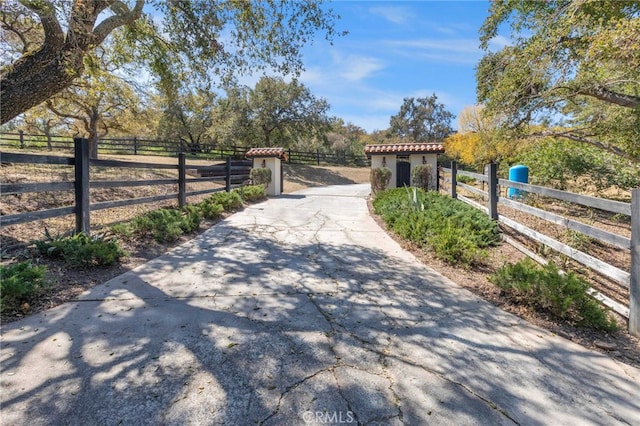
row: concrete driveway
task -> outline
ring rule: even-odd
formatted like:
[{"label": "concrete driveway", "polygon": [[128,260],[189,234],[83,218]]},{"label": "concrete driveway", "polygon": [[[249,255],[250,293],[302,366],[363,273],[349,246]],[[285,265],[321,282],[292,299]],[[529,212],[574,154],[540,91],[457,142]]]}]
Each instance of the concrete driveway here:
[{"label": "concrete driveway", "polygon": [[366,206],[368,184],[309,189],[254,205],[222,222],[195,239],[165,255],[89,291],[78,300],[3,327],[0,352],[1,418],[2,425],[75,424],[208,424],[231,425],[371,424],[534,425],[640,424],[640,372],[531,325],[492,306],[421,264],[389,238],[370,218]]}]

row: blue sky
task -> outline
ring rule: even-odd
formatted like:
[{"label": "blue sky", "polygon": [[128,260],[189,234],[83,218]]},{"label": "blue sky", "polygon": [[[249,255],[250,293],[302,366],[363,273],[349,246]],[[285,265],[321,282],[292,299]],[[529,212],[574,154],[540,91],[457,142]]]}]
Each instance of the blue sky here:
[{"label": "blue sky", "polygon": [[[434,93],[450,112],[457,116],[464,106],[475,105],[475,68],[482,55],[479,45],[479,29],[488,13],[489,3],[485,1],[416,1],[410,2],[388,1],[334,1],[329,6],[343,18],[337,24],[337,29],[350,31],[347,36],[338,38],[332,47],[322,39],[305,49],[304,61],[306,70],[299,79],[318,97],[326,98],[331,106],[331,114],[340,117],[369,131],[387,129],[390,117],[399,111],[403,98],[428,96]],[[493,44],[496,49],[503,46],[505,41],[498,37]]]}]

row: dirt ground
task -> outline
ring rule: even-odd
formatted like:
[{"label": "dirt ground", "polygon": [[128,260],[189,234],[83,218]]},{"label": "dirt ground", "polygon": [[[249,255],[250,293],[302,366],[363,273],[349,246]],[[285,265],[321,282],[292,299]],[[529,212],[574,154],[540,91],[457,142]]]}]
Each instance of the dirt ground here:
[{"label": "dirt ground", "polygon": [[283,169],[284,177],[284,192],[288,193],[303,189],[310,187],[333,185],[340,185],[361,183],[365,183],[369,182],[369,178],[370,168],[365,168],[325,166],[293,165],[285,164]]},{"label": "dirt ground", "polygon": [[[488,281],[488,276],[506,262],[515,262],[525,256],[520,251],[505,243],[490,250],[489,261],[485,267],[476,269],[463,269],[451,266],[437,259],[429,253],[409,243],[398,240],[404,248],[413,252],[420,261],[457,283],[494,304],[535,324],[582,345],[597,350],[628,364],[640,366],[640,340],[629,335],[626,331],[626,324],[622,318],[617,318],[622,330],[615,333],[595,332],[556,322],[545,316],[514,304],[501,294],[500,290]],[[130,254],[120,265],[104,268],[93,268],[89,270],[69,270],[57,262],[39,258],[36,260],[48,266],[50,281],[55,284],[43,297],[25,304],[15,311],[2,313],[1,320],[6,323],[72,299],[85,290],[108,280],[149,260],[194,237],[190,235],[183,237],[174,244],[159,244],[152,240],[131,241],[124,247]],[[309,187],[358,183],[366,183],[369,179],[369,169],[325,166],[288,165],[284,164],[284,192],[288,193]],[[0,235],[4,251],[8,245],[20,246],[42,234],[43,222],[36,222],[3,229]],[[99,220],[102,225],[126,219],[133,210],[122,210]],[[68,229],[73,224],[67,219],[58,221],[48,220],[49,231]],[[26,248],[14,251],[13,255],[20,259],[33,255]],[[215,225],[215,221],[204,221],[201,226],[203,230]],[[4,209],[12,210],[5,204]],[[148,209],[157,206],[144,206]],[[3,172],[3,183],[6,177]]]}]

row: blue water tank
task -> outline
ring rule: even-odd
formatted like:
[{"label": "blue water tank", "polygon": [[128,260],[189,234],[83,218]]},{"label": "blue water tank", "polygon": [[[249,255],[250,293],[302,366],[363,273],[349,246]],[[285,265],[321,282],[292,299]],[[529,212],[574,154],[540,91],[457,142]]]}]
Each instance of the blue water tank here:
[{"label": "blue water tank", "polygon": [[[529,169],[527,166],[521,165],[517,165],[509,168],[509,180],[522,183],[528,183]],[[519,197],[524,195],[524,191],[514,188],[508,188],[508,192],[507,194],[509,198]]]}]

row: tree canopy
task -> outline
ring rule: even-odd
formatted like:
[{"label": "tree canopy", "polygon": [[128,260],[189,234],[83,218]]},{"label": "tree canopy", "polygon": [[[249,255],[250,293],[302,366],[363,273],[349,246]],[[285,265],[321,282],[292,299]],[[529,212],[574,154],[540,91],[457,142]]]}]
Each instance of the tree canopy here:
[{"label": "tree canopy", "polygon": [[322,138],[329,129],[329,118],[326,114],[330,106],[325,99],[315,97],[307,87],[296,81],[287,82],[281,77],[262,77],[253,88],[230,88],[227,92],[227,99],[222,101],[211,131],[214,136],[236,144],[258,146],[275,146],[292,147],[302,140],[306,143],[315,138]]},{"label": "tree canopy", "polygon": [[444,140],[444,138],[453,132],[451,125],[453,114],[446,110],[442,103],[437,102],[437,96],[433,93],[431,96],[422,98],[405,98],[398,114],[391,117],[389,131],[392,135],[415,142],[438,142]]},{"label": "tree canopy", "polygon": [[[11,62],[1,68],[0,94],[2,98],[0,124],[4,124],[21,113],[41,103],[72,84],[85,70],[84,57],[113,33],[118,32],[120,52],[124,59],[145,63],[166,87],[189,77],[191,82],[200,81],[206,84],[214,77],[224,82],[239,74],[267,68],[275,72],[295,74],[302,70],[301,48],[321,32],[330,42],[337,33],[334,29],[335,14],[316,0],[298,1],[278,0],[213,2],[194,0],[170,1],[148,0],[5,0],[0,14],[0,24],[11,39],[21,46],[11,53]],[[162,18],[160,22],[147,14],[145,6]]]},{"label": "tree canopy", "polygon": [[[560,136],[576,141],[587,143],[637,161],[640,157],[640,142],[637,138],[640,121],[640,1],[596,1],[574,0],[551,1],[519,0],[497,0],[491,4],[490,14],[481,28],[481,45],[487,52],[477,67],[478,100],[487,106],[487,114],[501,114],[505,119],[502,126],[531,135],[546,136]],[[511,43],[498,51],[490,52],[489,45],[507,23],[510,27]],[[530,124],[543,124],[545,128],[532,130]]]},{"label": "tree canopy", "polygon": [[216,142],[209,136],[209,129],[213,123],[213,117],[219,102],[215,93],[204,89],[183,90],[180,94],[169,98],[158,97],[160,101],[158,106],[162,111],[158,123],[157,136],[164,140],[180,141],[185,148],[192,152],[198,152],[214,146]]},{"label": "tree canopy", "polygon": [[484,107],[477,105],[465,107],[458,116],[458,132],[448,136],[445,140],[445,149],[448,156],[459,160],[480,170],[489,162],[500,162],[512,159],[517,150],[514,141],[504,135],[500,129],[501,120],[496,117],[489,117],[482,114]]}]

